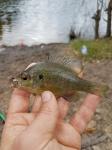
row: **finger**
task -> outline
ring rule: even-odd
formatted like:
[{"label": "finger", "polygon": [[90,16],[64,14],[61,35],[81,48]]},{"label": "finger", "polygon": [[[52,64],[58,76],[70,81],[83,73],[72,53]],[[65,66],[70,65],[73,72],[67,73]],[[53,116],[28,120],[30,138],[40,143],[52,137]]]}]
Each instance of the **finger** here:
[{"label": "finger", "polygon": [[32,107],[32,112],[35,113],[39,112],[40,108],[42,103],[41,96],[36,96],[34,103]]},{"label": "finger", "polygon": [[52,133],[55,128],[57,122],[58,116],[58,105],[55,97],[51,92],[47,91],[43,93],[41,97],[42,99],[42,105],[40,111],[37,116],[35,120],[32,125],[32,128],[35,133],[35,130],[40,131],[41,131],[41,135],[43,135],[44,137],[45,133]]},{"label": "finger", "polygon": [[63,120],[65,116],[66,116],[69,109],[69,102],[65,100],[65,99],[61,97],[61,98],[58,99],[58,103],[59,111],[59,119],[62,119]]},{"label": "finger", "polygon": [[57,124],[57,129],[56,127],[55,134],[56,138],[59,142],[60,143],[64,143],[64,145],[69,147],[73,147],[79,150],[81,146],[80,144],[81,142],[81,138],[79,133],[75,130],[74,130],[73,126],[69,125],[71,124],[61,122]]},{"label": "finger", "polygon": [[14,89],[13,94],[12,92],[11,100],[9,106],[8,113],[18,113],[27,112],[29,107],[29,98],[30,94],[25,91],[18,89]]},{"label": "finger", "polygon": [[90,94],[89,93],[85,100],[83,104],[81,106],[78,112],[72,117],[71,122],[71,123],[75,129],[77,129],[79,132],[80,133],[84,132],[85,129],[88,124],[92,118],[94,113],[95,113],[97,105],[99,104],[100,100],[100,98],[98,96]]}]

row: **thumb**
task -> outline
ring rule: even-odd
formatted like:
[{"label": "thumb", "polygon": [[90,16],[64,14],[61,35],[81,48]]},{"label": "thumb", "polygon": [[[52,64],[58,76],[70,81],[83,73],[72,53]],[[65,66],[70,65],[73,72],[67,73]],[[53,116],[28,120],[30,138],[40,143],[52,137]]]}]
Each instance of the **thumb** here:
[{"label": "thumb", "polygon": [[38,113],[36,118],[33,124],[34,128],[33,126],[34,130],[36,129],[36,130],[41,132],[41,134],[44,133],[44,134],[47,133],[52,133],[54,130],[57,122],[58,116],[58,106],[57,101],[55,97],[51,92],[47,91],[43,92],[43,93],[41,97],[42,99],[42,103],[43,103],[39,113]]}]

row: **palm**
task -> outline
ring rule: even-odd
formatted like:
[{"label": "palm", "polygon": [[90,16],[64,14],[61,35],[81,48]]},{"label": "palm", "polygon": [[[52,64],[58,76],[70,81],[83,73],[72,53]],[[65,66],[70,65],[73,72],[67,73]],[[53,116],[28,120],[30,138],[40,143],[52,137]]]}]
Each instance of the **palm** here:
[{"label": "palm", "polygon": [[[15,139],[19,139],[19,136],[23,135],[24,136],[30,134],[29,131],[29,129],[33,123],[33,121],[34,121],[36,117],[35,113],[17,113],[13,114],[10,114],[8,118],[10,121],[5,125],[9,127],[8,128],[6,127],[8,131],[5,132],[8,132],[12,137],[12,143]],[[50,145],[57,147],[57,149],[71,150],[74,149],[68,146],[64,146],[67,142],[70,143],[71,143],[71,141],[75,140],[74,137],[74,135],[77,135],[76,139],[79,139],[79,135],[80,136],[78,132],[74,130],[74,129],[70,124],[66,123],[65,123],[60,119],[58,119],[57,125],[56,127],[55,138],[51,139],[49,142],[48,147],[46,147],[46,150],[47,150],[49,146],[50,148]],[[69,136],[69,139],[67,139],[68,133],[69,132],[73,133],[72,134],[70,138]],[[77,144],[79,146],[80,141],[78,140],[73,142],[75,143],[75,145]],[[61,115],[60,113],[59,117]]]},{"label": "palm", "polygon": [[[35,118],[35,114],[31,113],[27,114],[29,113],[14,113],[16,114],[11,114],[8,116],[8,120],[10,121],[7,121],[6,126],[7,130],[10,130],[7,132],[12,132],[9,134],[13,135],[14,138],[23,133],[25,129],[26,130],[27,129]],[[8,129],[7,127],[8,125]]]}]

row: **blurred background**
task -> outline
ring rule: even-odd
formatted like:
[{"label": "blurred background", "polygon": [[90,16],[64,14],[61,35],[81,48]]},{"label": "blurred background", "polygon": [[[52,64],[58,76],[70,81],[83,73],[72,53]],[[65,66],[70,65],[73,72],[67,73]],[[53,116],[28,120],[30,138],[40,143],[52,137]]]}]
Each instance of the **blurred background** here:
[{"label": "blurred background", "polygon": [[[52,1],[53,0],[45,0],[47,1],[41,0],[0,0],[0,34],[1,40],[4,44],[11,45],[16,45],[22,41],[23,42],[28,45],[32,45],[36,44],[45,43],[68,42],[69,40],[69,33],[72,31],[70,30],[74,31],[75,35],[79,37],[88,39],[92,39],[97,36],[99,37],[103,37],[106,35],[108,36],[106,32],[107,24],[109,18],[108,17],[108,10],[109,1],[111,0],[95,0],[90,2],[89,0],[78,0],[80,1],[74,0],[59,0],[61,1],[56,0]],[[95,35],[95,30],[98,30],[99,34],[100,35]],[[96,28],[96,25],[98,29],[94,29]]]}]

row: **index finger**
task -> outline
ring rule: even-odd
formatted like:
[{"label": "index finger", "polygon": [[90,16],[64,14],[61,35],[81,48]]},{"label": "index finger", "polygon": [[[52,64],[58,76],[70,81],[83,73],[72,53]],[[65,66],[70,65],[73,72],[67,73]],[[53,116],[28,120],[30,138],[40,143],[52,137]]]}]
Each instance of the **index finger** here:
[{"label": "index finger", "polygon": [[8,113],[19,113],[28,112],[29,104],[29,98],[30,94],[28,92],[18,89],[14,89],[13,93],[12,94],[9,106]]},{"label": "index finger", "polygon": [[72,126],[76,129],[77,129],[79,133],[85,132],[84,131],[85,129],[88,124],[92,118],[96,110],[96,108],[98,105],[100,101],[100,97],[95,95],[89,94],[88,94],[80,108],[76,114],[72,117],[71,122]]}]

